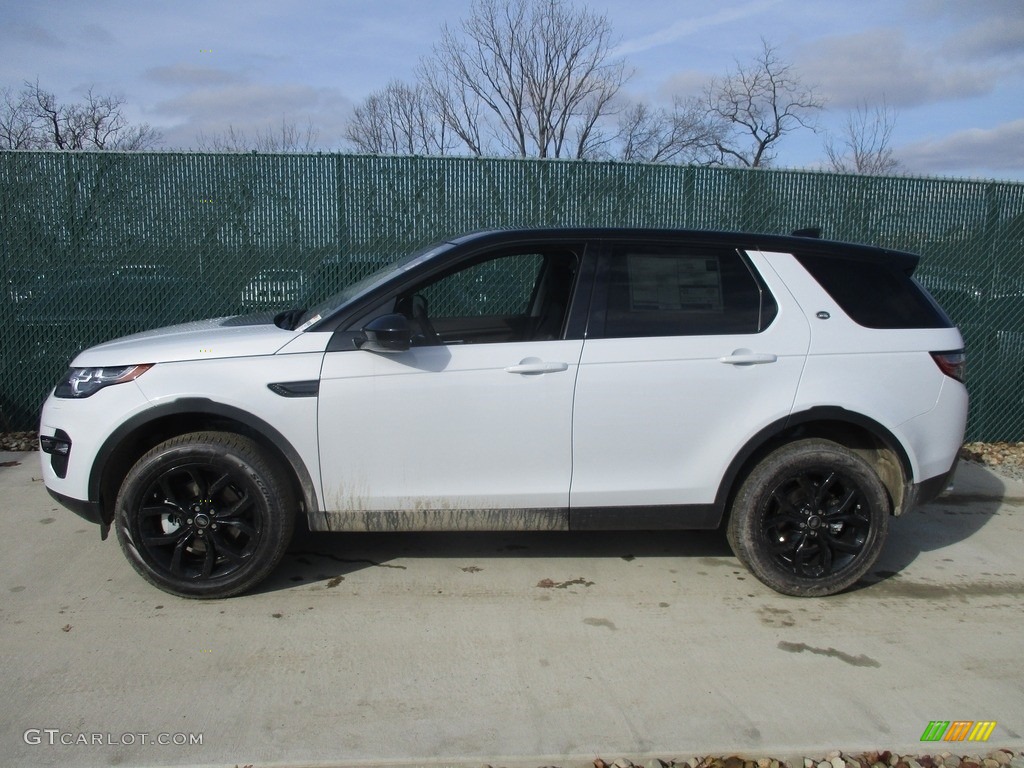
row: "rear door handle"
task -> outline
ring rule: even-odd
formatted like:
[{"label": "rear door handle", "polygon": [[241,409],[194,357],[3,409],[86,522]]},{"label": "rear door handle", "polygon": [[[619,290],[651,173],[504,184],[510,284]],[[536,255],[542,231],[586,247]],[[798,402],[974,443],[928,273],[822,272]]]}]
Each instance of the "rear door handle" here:
[{"label": "rear door handle", "polygon": [[507,372],[517,374],[540,374],[558,372],[564,371],[568,369],[568,363],[562,362],[546,362],[530,359],[521,361],[518,365],[507,366],[504,370]]},{"label": "rear door handle", "polygon": [[737,350],[730,355],[719,358],[719,362],[732,365],[741,366],[745,366],[770,363],[774,363],[778,359],[776,355],[768,353],[755,353],[748,350]]}]

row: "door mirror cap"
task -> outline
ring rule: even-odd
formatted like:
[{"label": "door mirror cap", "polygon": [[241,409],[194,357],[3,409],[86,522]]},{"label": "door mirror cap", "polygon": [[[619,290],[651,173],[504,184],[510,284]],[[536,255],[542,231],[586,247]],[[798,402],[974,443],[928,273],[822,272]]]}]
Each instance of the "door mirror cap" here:
[{"label": "door mirror cap", "polygon": [[370,321],[362,330],[366,339],[359,344],[359,348],[367,351],[391,354],[395,354],[407,351],[411,345],[411,331],[408,319],[404,315],[395,313],[381,316]]}]

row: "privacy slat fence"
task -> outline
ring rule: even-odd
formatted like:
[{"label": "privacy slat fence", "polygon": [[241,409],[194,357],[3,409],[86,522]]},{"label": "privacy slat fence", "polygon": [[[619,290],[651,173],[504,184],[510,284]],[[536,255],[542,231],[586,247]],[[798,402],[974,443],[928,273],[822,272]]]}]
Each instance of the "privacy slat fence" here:
[{"label": "privacy slat fence", "polygon": [[875,244],[922,253],[919,276],[964,330],[969,350],[970,438],[990,440],[1024,440],[1024,184],[655,165],[496,159],[244,154],[0,152],[0,268],[3,280],[0,376],[0,427],[28,428],[34,425],[42,399],[78,349],[116,335],[188,319],[290,307],[328,295],[341,284],[429,242],[476,229],[568,225],[671,227],[786,233],[799,227],[819,226],[826,238]]}]

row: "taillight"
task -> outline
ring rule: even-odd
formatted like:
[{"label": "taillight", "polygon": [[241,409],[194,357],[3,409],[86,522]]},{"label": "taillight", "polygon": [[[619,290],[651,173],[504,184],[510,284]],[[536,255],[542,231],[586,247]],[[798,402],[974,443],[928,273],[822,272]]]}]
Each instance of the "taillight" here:
[{"label": "taillight", "polygon": [[962,382],[964,381],[966,362],[966,356],[964,350],[940,352],[931,352],[931,355],[942,372],[948,376]]}]

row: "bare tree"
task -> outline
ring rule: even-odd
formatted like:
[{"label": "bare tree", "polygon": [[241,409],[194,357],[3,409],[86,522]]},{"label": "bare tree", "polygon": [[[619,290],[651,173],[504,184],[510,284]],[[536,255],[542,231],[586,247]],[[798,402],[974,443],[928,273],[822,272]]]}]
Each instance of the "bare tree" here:
[{"label": "bare tree", "polygon": [[468,17],[455,28],[444,26],[441,41],[421,67],[421,77],[448,129],[464,143],[469,152],[479,155],[497,149],[502,152],[524,157],[585,157],[594,144],[596,126],[601,118],[614,112],[614,99],[629,75],[622,60],[612,58],[614,43],[608,18],[571,7],[565,0],[474,0]]},{"label": "bare tree", "polygon": [[209,135],[201,133],[197,136],[196,145],[201,150],[215,152],[236,152],[299,153],[315,151],[319,133],[310,120],[302,127],[282,116],[279,126],[266,128],[251,134],[230,124],[225,131]]},{"label": "bare tree", "polygon": [[899,170],[900,164],[893,154],[891,141],[896,122],[896,112],[884,100],[880,105],[870,106],[865,102],[849,113],[838,135],[826,137],[825,149],[832,171],[871,175],[891,174]]},{"label": "bare tree", "polygon": [[393,79],[383,90],[373,93],[356,109],[346,128],[346,138],[358,151],[377,154],[409,154],[446,155],[455,145],[454,137],[448,132],[446,123],[438,109],[431,90],[422,84],[409,85]]},{"label": "bare tree", "polygon": [[44,139],[38,117],[31,108],[31,102],[24,91],[17,93],[6,87],[0,93],[0,149],[39,149],[44,147]]},{"label": "bare tree", "polygon": [[709,163],[716,144],[716,125],[707,119],[706,110],[697,99],[676,99],[671,110],[660,108],[654,109],[643,103],[635,104],[620,115],[616,138],[618,146],[618,159],[629,162],[672,163]]},{"label": "bare tree", "polygon": [[755,168],[770,164],[774,156],[775,147],[781,138],[799,128],[815,128],[815,116],[824,106],[824,99],[811,87],[804,84],[791,65],[784,62],[773,45],[762,38],[762,51],[753,62],[746,64],[737,63],[734,71],[726,76],[713,78],[705,89],[705,98],[709,116],[719,123],[719,133],[715,145],[721,164]]},{"label": "bare tree", "polygon": [[42,88],[38,82],[25,82],[21,91],[16,95],[7,88],[0,103],[0,146],[9,149],[108,150],[138,150],[150,148],[160,142],[161,134],[146,123],[132,125],[123,113],[124,98],[111,94],[99,94],[92,87],[87,91],[83,101],[76,103],[60,103],[54,94]]}]

